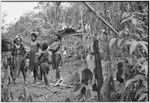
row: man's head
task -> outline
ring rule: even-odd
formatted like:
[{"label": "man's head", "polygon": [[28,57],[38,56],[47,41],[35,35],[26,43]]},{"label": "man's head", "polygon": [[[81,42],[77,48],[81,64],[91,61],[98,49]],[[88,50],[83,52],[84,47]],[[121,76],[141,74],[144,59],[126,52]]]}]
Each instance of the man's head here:
[{"label": "man's head", "polygon": [[18,45],[22,43],[22,39],[20,37],[16,37],[18,38],[15,38],[15,43]]},{"label": "man's head", "polygon": [[35,33],[31,33],[31,39],[32,41],[36,41],[37,37],[37,34]]}]

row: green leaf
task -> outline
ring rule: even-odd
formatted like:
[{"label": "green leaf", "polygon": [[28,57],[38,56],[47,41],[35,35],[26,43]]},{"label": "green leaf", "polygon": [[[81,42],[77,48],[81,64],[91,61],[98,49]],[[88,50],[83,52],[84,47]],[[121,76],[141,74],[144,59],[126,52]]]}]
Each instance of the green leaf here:
[{"label": "green leaf", "polygon": [[147,93],[143,93],[138,100],[139,101],[143,100],[144,98],[148,98],[148,94]]},{"label": "green leaf", "polygon": [[110,40],[109,47],[111,48],[116,44],[117,40],[117,38],[113,38]]},{"label": "green leaf", "polygon": [[140,80],[142,79],[143,81],[144,77],[143,75],[137,75],[131,79],[127,80],[125,84],[125,87],[128,87],[131,83],[135,81]]}]

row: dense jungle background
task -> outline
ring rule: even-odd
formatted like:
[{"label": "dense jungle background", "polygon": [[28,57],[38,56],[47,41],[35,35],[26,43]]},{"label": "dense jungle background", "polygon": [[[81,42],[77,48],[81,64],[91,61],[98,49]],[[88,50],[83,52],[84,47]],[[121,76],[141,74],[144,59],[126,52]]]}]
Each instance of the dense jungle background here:
[{"label": "dense jungle background", "polygon": [[[38,85],[32,85],[33,77],[27,74],[27,85],[24,85],[22,75],[17,80],[17,84],[15,85],[10,84],[5,87],[1,88],[1,101],[23,101],[18,98],[23,92],[25,97],[30,96],[29,100],[24,99],[24,101],[44,101],[51,102],[58,101],[56,102],[63,101],[71,102],[78,101],[92,102],[99,101],[149,101],[149,71],[148,67],[149,57],[149,33],[149,2],[142,2],[137,2],[38,2],[38,6],[33,8],[39,12],[33,12],[31,11],[21,16],[19,20],[15,23],[6,25],[8,26],[6,28],[4,25],[7,14],[3,14],[2,24],[1,28],[2,36],[2,42],[7,44],[12,42],[16,35],[20,35],[23,40],[23,44],[28,52],[29,51],[30,39],[30,35],[32,31],[38,32],[38,40],[40,43],[47,42],[50,44],[55,40],[55,35],[59,30],[62,38],[61,43],[61,50],[60,50],[63,60],[63,62],[60,70],[60,74],[62,78],[63,83],[57,86],[51,86],[47,87],[42,83]],[[79,86],[76,84],[80,84],[81,75],[81,71],[86,67],[84,62],[89,52],[89,48],[93,48],[95,59],[95,63],[89,65],[95,65],[97,72],[97,79],[98,87],[96,91],[87,90],[86,95],[82,95],[80,91],[82,89],[74,90]],[[54,83],[55,70],[50,69],[48,77],[50,84]],[[6,51],[3,44],[2,47],[2,59],[1,63],[3,64],[3,62],[6,57],[7,49]],[[1,82],[3,78],[3,66],[1,72]],[[71,27],[72,32],[66,29]],[[64,55],[64,51],[66,52]]]}]

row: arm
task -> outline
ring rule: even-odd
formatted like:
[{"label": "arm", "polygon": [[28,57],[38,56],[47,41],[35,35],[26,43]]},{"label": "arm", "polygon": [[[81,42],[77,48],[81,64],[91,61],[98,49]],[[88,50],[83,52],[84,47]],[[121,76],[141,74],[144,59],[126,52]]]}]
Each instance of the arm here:
[{"label": "arm", "polygon": [[40,48],[41,48],[41,47],[40,43],[37,43],[37,47]]},{"label": "arm", "polygon": [[60,49],[61,45],[60,41],[56,42],[53,43],[55,44],[51,44],[51,48],[49,48],[50,51],[55,52],[56,52]]},{"label": "arm", "polygon": [[24,56],[26,53],[26,51],[23,45],[20,46],[22,46],[22,51]]},{"label": "arm", "polygon": [[42,47],[39,42],[38,44],[37,42],[37,47],[38,49],[37,54],[38,56],[41,51]]},{"label": "arm", "polygon": [[59,50],[61,46],[61,44],[59,43],[55,51],[55,52]]},{"label": "arm", "polygon": [[11,55],[14,56],[14,51],[15,53],[14,46],[13,44],[11,51]]}]

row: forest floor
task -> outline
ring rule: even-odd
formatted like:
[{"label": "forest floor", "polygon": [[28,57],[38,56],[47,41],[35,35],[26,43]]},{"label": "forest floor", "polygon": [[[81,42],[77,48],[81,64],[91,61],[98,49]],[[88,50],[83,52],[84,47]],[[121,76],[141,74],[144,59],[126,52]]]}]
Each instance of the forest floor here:
[{"label": "forest floor", "polygon": [[[14,100],[16,100],[19,96],[20,92],[22,91],[24,87],[27,87],[29,92],[32,94],[33,100],[33,101],[40,102],[62,102],[66,101],[66,98],[70,98],[70,101],[77,101],[75,95],[74,91],[73,93],[74,88],[73,87],[59,86],[61,85],[53,87],[55,86],[52,85],[56,83],[55,76],[55,70],[51,69],[50,70],[48,76],[49,86],[45,86],[44,84],[44,80],[38,84],[33,84],[34,79],[32,78],[34,77],[28,74],[27,75],[27,81],[26,85],[24,84],[23,79],[22,73],[19,74],[21,75],[17,78],[16,83],[15,85],[11,84],[11,91],[13,94]],[[63,78],[67,76],[69,73],[67,72],[71,71],[72,74],[76,74],[74,73],[77,72],[79,73],[83,66],[82,67],[82,62],[79,60],[68,60],[64,62],[60,70],[60,74]]]}]

